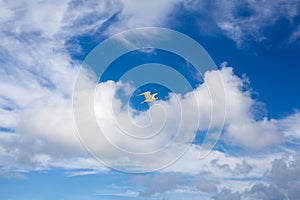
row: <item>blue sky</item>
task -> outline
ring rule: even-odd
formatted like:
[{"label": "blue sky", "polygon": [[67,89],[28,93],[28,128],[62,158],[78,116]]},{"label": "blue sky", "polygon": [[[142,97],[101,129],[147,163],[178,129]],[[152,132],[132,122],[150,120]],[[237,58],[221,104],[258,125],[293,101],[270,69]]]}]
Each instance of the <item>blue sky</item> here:
[{"label": "blue sky", "polygon": [[[300,165],[299,147],[300,143],[299,80],[300,34],[300,1],[222,1],[191,0],[139,1],[130,0],[110,1],[30,1],[8,2],[0,1],[0,199],[218,199],[297,199],[299,195]],[[201,75],[188,60],[168,51],[148,48],[129,52],[114,60],[102,75],[93,82],[93,72],[86,72],[83,67],[93,49],[109,38],[128,30],[145,27],[167,28],[184,34],[199,43],[207,51],[217,67]],[[89,127],[89,116],[74,117],[72,102],[76,101],[76,95],[87,95],[84,90],[73,96],[78,73],[82,84],[87,88],[92,84],[97,85],[93,114],[99,126],[113,144],[130,152],[140,153],[159,149],[164,141],[174,138],[173,142],[190,146],[180,159],[174,157],[184,149],[172,147],[168,153],[143,160],[131,155],[123,160],[101,140],[93,138],[84,145],[85,135],[94,132],[93,127]],[[118,133],[133,130],[126,116],[128,112],[135,124],[143,125],[151,123],[149,134],[166,119],[161,136],[156,140],[143,141],[140,145]],[[209,128],[212,115],[215,120],[211,125],[212,129],[222,126],[221,135],[216,144],[204,158],[200,158],[199,154]],[[135,95],[147,90],[158,92],[159,101],[149,104],[140,104],[142,98]],[[159,80],[136,87],[137,82],[128,75],[142,72]],[[134,45],[120,39],[120,46],[109,47],[112,52],[118,52],[118,47]],[[92,155],[84,149],[94,144],[99,150]],[[161,83],[175,83],[176,91]],[[88,104],[87,100],[82,96],[79,108]],[[194,140],[185,139],[184,134],[191,135],[196,134]],[[161,170],[142,173],[158,165]],[[98,65],[107,52],[102,52],[97,59]],[[223,90],[217,87],[221,76]],[[94,158],[102,157],[106,166]],[[179,46],[185,47],[180,41],[173,41]],[[183,79],[175,78],[174,74],[181,74]],[[85,133],[76,133],[83,126]],[[154,119],[149,119],[149,108]],[[170,66],[165,71],[162,65]],[[165,165],[169,159],[173,163]],[[193,127],[198,119],[199,125]],[[181,111],[186,119],[182,119]],[[195,52],[185,52],[191,55]]]}]

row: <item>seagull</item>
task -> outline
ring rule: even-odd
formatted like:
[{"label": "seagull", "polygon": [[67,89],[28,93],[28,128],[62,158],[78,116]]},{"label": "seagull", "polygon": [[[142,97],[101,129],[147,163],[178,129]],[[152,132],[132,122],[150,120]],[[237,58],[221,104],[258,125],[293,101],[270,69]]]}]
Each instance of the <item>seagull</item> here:
[{"label": "seagull", "polygon": [[136,95],[139,96],[144,95],[145,99],[143,102],[140,103],[142,104],[146,102],[153,102],[159,99],[156,97],[155,96],[159,93],[155,93],[152,95],[151,96],[150,91],[149,91]]}]

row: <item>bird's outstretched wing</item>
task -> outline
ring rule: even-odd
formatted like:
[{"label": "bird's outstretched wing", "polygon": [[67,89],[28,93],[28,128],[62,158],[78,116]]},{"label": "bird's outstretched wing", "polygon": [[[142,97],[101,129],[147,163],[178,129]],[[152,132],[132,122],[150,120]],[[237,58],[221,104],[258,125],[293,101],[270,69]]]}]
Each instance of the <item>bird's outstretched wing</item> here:
[{"label": "bird's outstretched wing", "polygon": [[148,91],[137,95],[138,96],[144,95],[146,99],[151,98],[150,92]]},{"label": "bird's outstretched wing", "polygon": [[154,98],[155,98],[155,96],[159,93],[155,93],[151,96]]}]

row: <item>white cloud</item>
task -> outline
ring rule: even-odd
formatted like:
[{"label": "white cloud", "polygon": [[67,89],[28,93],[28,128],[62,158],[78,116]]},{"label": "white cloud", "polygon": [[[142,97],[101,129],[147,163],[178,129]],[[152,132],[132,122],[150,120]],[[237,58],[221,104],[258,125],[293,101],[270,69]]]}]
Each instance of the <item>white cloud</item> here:
[{"label": "white cloud", "polygon": [[102,192],[98,194],[94,194],[97,196],[104,197],[106,196],[111,197],[111,196],[118,197],[136,198],[138,197],[138,192],[133,191],[129,190],[127,190],[123,192]]},{"label": "white cloud", "polygon": [[230,67],[226,67],[226,63],[224,63],[222,68],[220,72],[223,80],[225,90],[226,98],[226,117],[224,130],[225,132],[225,142],[234,145],[241,146],[245,148],[256,149],[261,149],[271,145],[278,144],[282,142],[282,134],[277,130],[280,128],[275,125],[275,120],[271,119],[269,120],[265,118],[262,120],[257,120],[253,109],[257,104],[256,100],[252,99],[251,90],[246,88],[247,83],[246,80],[241,79],[235,75]]},{"label": "white cloud", "polygon": [[[76,29],[66,28],[77,20],[82,20],[82,17],[75,17],[65,16],[67,11],[74,11],[67,13],[82,12],[72,8],[70,1],[45,2],[27,1],[15,3],[13,2],[5,3],[1,1],[1,22],[0,41],[1,68],[0,87],[1,92],[0,99],[1,112],[0,116],[1,126],[11,129],[13,133],[1,132],[1,140],[0,165],[7,169],[24,170],[30,170],[45,169],[53,167],[68,168],[95,168],[86,157],[88,156],[83,149],[76,134],[72,114],[72,90],[79,64],[71,58],[64,44],[72,35],[83,34],[83,32],[76,33]],[[87,26],[83,23],[75,28],[86,31],[102,24],[98,19],[92,27]],[[101,9],[96,6],[92,7],[91,13]],[[91,158],[89,158],[101,168],[102,166]],[[73,159],[79,159],[71,165]],[[102,9],[107,8],[102,5]]]},{"label": "white cloud", "polygon": [[263,180],[257,181],[240,191],[236,191],[231,189],[231,187],[226,187],[218,191],[218,193],[214,196],[217,200],[222,196],[229,195],[231,200],[233,198],[232,194],[239,199],[261,199],[265,200],[270,199],[297,199],[299,196],[299,189],[298,191],[299,185],[299,155],[295,155],[290,160],[285,157],[278,159],[272,161],[270,169],[266,171],[266,173],[262,176]]},{"label": "white cloud", "polygon": [[[14,130],[15,133],[0,132],[0,165],[7,170],[13,169],[22,170],[38,170],[56,167],[70,170],[79,169],[70,176],[103,172],[108,170],[85,153],[76,134],[72,117],[71,98],[73,85],[78,68],[78,63],[71,58],[65,47],[65,42],[73,36],[94,33],[116,13],[119,22],[109,28],[106,33],[110,33],[140,26],[151,26],[162,25],[177,2],[169,1],[140,2],[136,4],[128,0],[119,2],[113,1],[90,2],[82,4],[71,1],[43,2],[4,3],[0,0],[0,23],[3,28],[0,32],[1,77],[0,82],[1,95],[0,100],[1,111],[0,118],[0,125]],[[224,142],[244,148],[260,149],[285,142],[288,137],[299,138],[299,116],[298,111],[293,114],[282,119],[270,119],[256,120],[251,108],[256,105],[256,101],[251,97],[251,91],[243,89],[244,81],[234,74],[231,68],[225,66],[219,72],[213,71],[206,74],[206,81],[214,82],[214,76],[221,72],[226,90],[227,105],[226,110],[227,115],[224,136]],[[229,177],[244,178],[248,176],[253,177],[258,177],[271,167],[271,160],[282,157],[284,153],[271,153],[267,155],[235,157],[213,150],[210,155],[199,161],[199,146],[193,144],[186,154],[177,162],[163,171],[194,174],[209,173],[214,174],[215,178],[223,178],[224,182],[236,191],[242,191],[250,182],[242,182],[237,187],[236,181],[225,181]],[[238,41],[243,39],[245,30],[250,31],[259,41],[262,36],[258,32],[274,14],[273,8],[264,10],[253,18],[234,20],[229,11],[234,7],[225,7],[220,6],[225,11],[218,12],[221,16],[217,24],[228,36]],[[194,91],[201,111],[200,120],[200,129],[205,130],[210,119],[210,110],[211,106],[210,97],[204,84]],[[146,151],[156,148],[161,145],[158,140],[148,145],[134,146],[132,141],[125,140],[115,137],[116,142],[126,148],[137,151],[141,148]],[[109,102],[103,99],[97,114],[99,118],[103,117],[107,120],[111,120],[106,125],[109,130],[119,132],[113,124],[110,111],[107,106]],[[176,116],[176,103],[174,95],[169,102],[160,102],[171,116]],[[189,96],[178,98],[186,110],[192,111]],[[145,113],[134,119],[138,123],[146,123],[148,117]],[[116,85],[112,82],[110,86],[103,84],[104,94],[109,93]],[[297,13],[287,7],[290,19]],[[120,108],[117,115],[122,117],[126,114]],[[247,167],[249,172],[234,174],[234,170],[247,171]],[[193,128],[186,126],[184,131],[194,132]],[[170,119],[170,123],[179,123],[175,117]],[[24,177],[19,174],[11,174],[2,176],[11,176]],[[168,125],[166,133],[173,131],[172,127]],[[255,10],[260,11],[259,5],[253,5]],[[193,113],[187,113],[189,119],[193,118]],[[153,114],[159,117],[158,112],[154,110]],[[118,99],[114,99],[115,103],[120,103]],[[215,184],[221,188],[224,184]],[[206,187],[202,185],[200,189]]]},{"label": "white cloud", "polygon": [[89,175],[97,174],[101,172],[103,173],[103,171],[87,170],[83,170],[79,171],[71,171],[66,173],[67,176],[70,177],[80,176]]},{"label": "white cloud", "polygon": [[279,144],[282,142],[282,137],[278,131],[278,127],[273,123],[273,120],[268,121],[265,117],[263,121],[254,121],[254,120],[250,118],[248,122],[242,122],[238,123],[238,121],[235,121],[235,123],[228,124],[228,126],[226,129],[228,136],[228,140],[232,139],[232,144],[233,144],[250,148],[255,149],[261,149],[268,146],[272,145]]},{"label": "white cloud", "polygon": [[[204,77],[204,83],[194,90],[193,92],[198,100],[197,104],[193,103],[191,95],[179,96],[172,95],[169,101],[160,101],[159,105],[164,108],[167,119],[162,136],[156,138],[156,140],[139,142],[123,134],[120,130],[115,121],[117,116],[118,122],[127,122],[120,124],[123,130],[133,131],[128,120],[128,116],[133,116],[133,110],[123,110],[121,101],[115,97],[116,89],[124,87],[128,88],[127,84],[108,82],[99,84],[95,102],[95,112],[100,126],[103,132],[108,133],[107,137],[115,144],[120,147],[132,152],[140,152],[141,148],[146,152],[152,151],[162,147],[162,144],[170,139],[175,131],[174,124],[180,123],[180,118],[176,117],[180,115],[180,110],[193,110],[197,109],[201,110],[199,130],[207,130],[210,117],[210,111],[211,101],[200,101],[211,98],[205,84],[211,81],[220,73],[224,81],[224,85],[227,99],[226,108],[227,116],[225,124],[225,142],[246,148],[261,149],[265,147],[283,142],[279,136],[277,124],[272,120],[265,119],[257,122],[251,112],[251,107],[255,105],[255,101],[251,98],[251,94],[243,89],[243,81],[234,75],[231,68],[224,66],[219,72],[215,71],[207,72]],[[27,152],[31,157],[31,161],[41,168],[49,166],[53,166],[54,157],[60,157],[65,159],[82,154],[82,148],[75,131],[75,125],[72,117],[71,98],[66,98],[62,95],[51,92],[52,95],[48,95],[42,96],[34,100],[19,112],[19,119],[15,129],[19,135],[8,136],[10,142],[3,140],[4,147],[13,146],[16,150],[12,155],[19,160],[20,165],[24,159],[24,154],[18,154],[18,152]],[[170,169],[193,173],[200,173],[202,164],[197,165],[183,165],[184,167],[176,168],[176,164]],[[159,110],[152,107],[151,116],[158,121],[152,121],[154,125],[150,130],[154,130],[162,124],[158,123],[163,120],[164,115],[161,115]],[[192,151],[187,152],[188,162],[196,162],[199,157],[199,147],[193,145]],[[133,117],[136,123],[147,124],[148,116],[147,111]],[[190,123],[183,123],[181,132],[178,134],[188,133],[192,134],[196,130],[195,127],[190,127]],[[237,157],[234,166],[229,167],[227,173],[233,175],[230,171],[233,171],[244,163]],[[139,162],[133,163],[129,157],[128,163],[123,161],[124,166],[129,165],[143,168],[144,164]],[[187,112],[185,116],[187,118],[186,122],[190,122],[195,119],[194,112]],[[119,161],[112,156],[114,165],[120,165]],[[94,139],[95,145],[101,146],[102,143]],[[234,127],[239,127],[244,124],[243,130],[231,128]],[[110,109],[112,101],[114,105],[114,110]],[[178,99],[181,106],[179,110],[177,103]],[[210,160],[205,165],[210,164],[215,158]],[[256,142],[258,137],[260,138],[260,143]],[[89,84],[89,79],[86,79],[86,84]],[[112,150],[108,155],[114,155]],[[167,158],[159,157],[162,161]],[[108,153],[112,149],[105,149]],[[258,165],[254,163],[248,163],[251,165]],[[176,148],[171,151],[179,151]],[[223,171],[219,169],[220,173],[224,173]],[[45,91],[50,92],[46,87]],[[215,90],[211,86],[210,90]],[[20,138],[23,142],[19,143]],[[217,127],[221,124],[215,124]],[[83,105],[87,102],[82,102]]]},{"label": "white cloud", "polygon": [[[116,14],[119,22],[104,30],[109,33],[142,26],[162,25],[177,2],[169,1],[140,2],[136,4],[128,0],[119,2],[112,1],[89,2],[85,4],[77,3],[73,1],[37,2],[29,1],[18,4],[13,2],[5,3],[0,0],[0,23],[3,28],[0,32],[0,54],[1,58],[0,77],[0,126],[12,129],[15,133],[0,132],[0,177],[15,178],[26,178],[21,172],[59,168],[68,170],[67,176],[76,176],[107,172],[108,168],[103,166],[84,151],[74,127],[72,116],[71,97],[73,85],[79,64],[72,59],[66,49],[65,42],[74,36],[94,33]],[[199,159],[200,146],[195,144],[174,164],[162,170],[161,173],[176,173],[175,177],[166,175],[161,182],[157,176],[151,180],[156,184],[164,183],[164,187],[154,187],[146,188],[139,194],[150,195],[175,191],[175,199],[180,193],[203,194],[204,189],[216,194],[215,199],[228,195],[228,198],[247,196],[265,199],[273,194],[284,195],[292,199],[298,196],[297,187],[299,159],[282,159],[293,150],[286,147],[287,152],[273,153],[262,151],[267,147],[282,145],[292,139],[299,143],[300,130],[299,111],[280,119],[269,119],[257,120],[253,109],[258,103],[251,96],[251,91],[244,87],[245,81],[235,75],[230,67],[224,65],[221,70],[208,72],[205,76],[205,81],[213,83],[214,77],[220,73],[223,79],[226,92],[226,118],[223,141],[234,149],[237,146],[247,150],[258,150],[262,153],[235,156],[215,150],[203,159]],[[256,14],[246,19],[237,19],[231,14],[236,5],[221,3],[217,6],[218,16],[214,16],[217,25],[229,37],[240,43],[246,36],[245,32],[260,40],[264,39],[259,30],[278,19],[272,2],[267,8],[256,3],[251,4]],[[136,146],[124,137],[113,137],[121,131],[114,126],[113,115],[109,109],[110,99],[100,99],[101,104],[96,104],[96,113],[100,120],[106,119],[105,126],[112,134],[112,140],[123,147],[134,151],[155,149],[161,145],[160,140],[144,145]],[[200,130],[205,130],[210,119],[211,109],[210,95],[204,84],[195,89],[200,116]],[[170,116],[176,116],[178,111],[174,94],[169,102],[158,102]],[[290,20],[298,13],[289,2],[280,9],[278,16],[286,15]],[[113,89],[117,87],[129,87],[125,84],[109,82],[101,84],[103,93],[113,95]],[[185,110],[193,111],[190,96],[178,96]],[[185,183],[186,175],[205,177],[209,180],[200,179],[195,182],[196,188]],[[133,118],[136,123],[146,124],[150,117],[145,113]],[[126,112],[120,108],[121,102],[115,98],[117,115],[124,119]],[[126,196],[135,197],[140,193],[133,191],[127,191]],[[169,118],[170,125],[178,123],[177,117]],[[154,109],[152,115],[160,119],[159,111]],[[183,131],[194,132],[193,128],[186,126]],[[173,131],[172,126],[167,126],[165,134]],[[129,159],[128,163],[136,166],[140,165]],[[299,36],[295,33],[290,40],[296,40]],[[190,8],[197,8],[198,4],[189,4]],[[192,119],[194,114],[187,112],[187,117]],[[259,185],[257,178],[263,179]],[[161,137],[161,141],[169,138]],[[266,170],[268,175],[264,177]],[[170,180],[174,181],[169,185]]]},{"label": "white cloud", "polygon": [[[16,113],[13,112],[5,109],[0,109],[0,127],[5,127],[7,128],[14,127],[18,124],[15,123],[17,123],[15,119],[17,118]],[[5,104],[0,104],[3,105]]]},{"label": "white cloud", "polygon": [[27,1],[9,2],[9,3],[1,1],[1,9],[5,12],[1,12],[1,18],[0,23],[3,23],[5,25],[5,29],[18,34],[37,32],[41,33],[44,37],[52,37],[56,32],[60,30],[62,25],[61,23],[68,1],[53,1],[52,2],[46,1]]},{"label": "white cloud", "polygon": [[[69,1],[67,10],[64,13],[64,17],[62,21],[63,26],[60,31],[60,35],[71,38],[72,36],[89,35],[93,35],[97,32],[96,39],[98,36],[98,34],[103,34],[103,32],[97,33],[106,23],[109,23],[109,20],[119,13],[121,8],[120,2],[115,0],[111,1],[106,0],[102,1],[93,1],[92,0],[83,2],[77,1]],[[113,20],[118,20],[117,18]],[[125,27],[126,22],[124,22]],[[102,30],[105,31],[105,29]]]},{"label": "white cloud", "polygon": [[155,0],[150,1],[144,0],[137,1],[131,0],[121,0],[121,11],[119,15],[119,21],[116,25],[109,28],[109,33],[114,33],[125,30],[139,27],[160,26],[166,24],[167,18],[171,13],[172,9],[183,0],[167,0],[163,1]]},{"label": "white cloud", "polygon": [[299,139],[300,135],[300,115],[299,111],[296,111],[296,112],[288,116],[287,117],[277,121],[278,125],[283,133],[286,137],[290,137],[294,138]]}]

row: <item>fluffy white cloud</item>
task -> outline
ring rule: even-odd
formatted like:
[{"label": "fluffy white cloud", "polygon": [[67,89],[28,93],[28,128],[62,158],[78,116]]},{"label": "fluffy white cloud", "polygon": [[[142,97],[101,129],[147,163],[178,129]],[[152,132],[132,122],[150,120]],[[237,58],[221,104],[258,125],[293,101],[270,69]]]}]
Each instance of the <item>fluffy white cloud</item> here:
[{"label": "fluffy white cloud", "polygon": [[[167,141],[174,132],[174,124],[178,124],[181,119],[173,116],[179,116],[180,109],[185,110],[200,110],[200,122],[198,130],[202,131],[207,129],[211,117],[210,115],[211,101],[200,101],[210,99],[210,96],[206,86],[209,82],[213,82],[220,72],[223,79],[224,87],[226,91],[226,118],[224,132],[222,140],[231,146],[235,146],[243,148],[247,150],[262,150],[268,147],[273,147],[278,144],[283,144],[286,140],[281,124],[287,119],[267,119],[257,120],[252,108],[256,106],[256,102],[251,96],[251,90],[246,90],[244,86],[244,80],[234,75],[232,68],[225,66],[219,71],[211,71],[206,73],[204,77],[204,84],[201,85],[192,92],[198,100],[197,104],[192,103],[192,97],[189,93],[184,96],[177,95],[177,99],[182,106],[178,110],[175,98],[175,94],[172,94],[169,101],[159,101],[157,105],[152,107],[151,114],[154,126],[149,128],[150,132],[157,129],[160,123],[155,124],[155,120],[160,121],[164,121],[166,116],[171,122],[172,126],[164,126],[163,134],[155,140],[141,142],[122,133],[127,132],[141,136],[141,131],[136,131],[132,126],[132,119],[136,124],[144,125],[149,122],[149,112],[143,112],[136,115],[132,109],[127,110],[123,108],[123,102],[115,96],[118,89],[129,86],[121,83],[115,83],[111,81],[99,84],[98,90],[95,99],[95,113],[97,117],[99,125],[104,133],[108,133],[106,136],[110,141],[118,146],[131,152],[140,152],[141,147],[143,152],[147,152],[158,149],[162,147],[163,141]],[[214,173],[219,170],[221,176],[226,172],[228,176],[250,175],[247,173],[253,170],[252,176],[258,176],[269,167],[263,163],[270,163],[274,158],[278,158],[285,154],[273,154],[267,159],[265,155],[258,159],[254,157],[251,161],[251,156],[239,158],[231,157],[227,155],[222,155],[228,159],[221,165],[216,157],[208,157],[202,162],[198,163],[200,147],[195,145],[181,158],[186,161],[182,163],[179,161],[167,170],[190,173],[200,173],[202,169],[210,167],[211,163],[215,163]],[[193,132],[196,130],[189,127],[190,123],[182,123],[182,133]],[[163,107],[166,115],[160,114],[159,110],[153,109],[158,105]],[[188,120],[185,122],[190,122],[194,115],[189,112],[185,116]],[[187,165],[183,163],[197,163],[193,165]],[[218,88],[209,87],[214,91]],[[229,160],[234,164],[228,165]],[[215,126],[220,126],[220,124],[215,124]],[[120,161],[115,160],[115,164]],[[126,90],[133,91],[131,88]],[[147,132],[143,132],[142,134],[147,134]],[[131,158],[127,161],[131,162]],[[132,165],[139,164],[138,162]]]},{"label": "fluffy white cloud", "polygon": [[246,88],[247,80],[239,78],[235,75],[230,67],[226,67],[226,63],[223,63],[223,67],[220,72],[223,80],[225,90],[226,98],[226,118],[225,122],[224,131],[225,142],[230,144],[252,149],[261,149],[267,147],[267,146],[281,143],[283,141],[282,134],[279,130],[280,127],[274,122],[277,120],[264,118],[263,120],[257,120],[255,114],[253,111],[256,106],[259,106],[258,102],[252,98],[251,90]]},{"label": "fluffy white cloud", "polygon": [[[100,126],[107,135],[110,141],[120,147],[132,152],[140,152],[141,148],[146,152],[152,151],[161,148],[163,144],[170,139],[177,130],[174,129],[174,124],[180,124],[180,114],[181,110],[200,110],[200,122],[199,130],[207,130],[210,117],[211,102],[202,100],[211,98],[206,86],[209,82],[213,82],[215,78],[221,74],[226,92],[226,109],[227,117],[225,123],[224,142],[246,148],[250,148],[259,149],[283,142],[281,138],[278,125],[281,120],[265,120],[257,121],[250,108],[255,105],[255,101],[251,98],[251,94],[243,88],[243,80],[233,74],[232,68],[224,66],[220,71],[211,71],[206,73],[204,77],[204,84],[201,85],[192,92],[199,101],[193,103],[192,99],[192,95],[187,94],[183,96],[178,95],[172,94],[169,101],[160,101],[158,105],[163,108],[166,115],[162,115],[160,110],[153,107],[151,111],[154,126],[149,131],[157,129],[161,125],[160,121],[164,121],[165,116],[167,119],[162,136],[150,141],[144,141],[140,144],[135,140],[123,134],[122,130],[133,131],[128,118],[130,115],[136,123],[145,124],[150,120],[147,111],[134,116],[132,109],[126,110],[122,109],[122,103],[115,95],[118,89],[123,87],[128,88],[128,84],[116,83],[111,81],[104,83],[100,83],[95,98],[95,113]],[[67,158],[82,154],[82,149],[78,138],[75,131],[75,126],[72,116],[71,99],[60,94],[47,87],[45,88],[37,84],[45,94],[32,100],[22,110],[18,112],[19,119],[14,128],[18,134],[6,135],[7,140],[3,140],[4,152],[6,152],[9,146],[15,148],[13,153],[3,155],[5,156],[10,155],[6,162],[10,160],[14,157],[17,158],[19,164],[23,164],[24,157],[41,167],[52,166],[50,164],[54,157]],[[178,134],[187,134],[191,136],[196,131],[195,127],[190,127],[190,122],[195,119],[194,112],[187,112],[185,116],[187,119],[181,126],[182,130]],[[248,164],[237,158],[235,162],[234,166],[225,166],[226,172],[232,176],[231,171],[246,170],[243,168],[258,164],[252,163]],[[177,168],[180,163],[169,169],[193,173],[200,173],[202,164],[194,165],[187,165]],[[193,163],[199,158],[198,151],[200,146],[194,146],[184,157],[190,158],[187,161]],[[217,163],[215,156],[214,159],[208,158],[208,162],[202,162],[207,165],[202,167],[205,168],[213,162]],[[222,173],[224,163],[213,166]],[[142,163],[133,163],[129,158],[128,163],[139,166]],[[102,146],[100,141],[94,140],[95,145]],[[234,129],[231,127],[239,127],[244,124],[243,129]],[[85,84],[90,84],[88,77]],[[217,90],[218,88],[209,87],[212,90]],[[177,100],[181,104],[180,110],[179,108]],[[260,143],[256,142],[258,137],[260,138]],[[119,160],[115,160],[114,163],[118,164]],[[116,122],[127,122],[118,124]],[[125,89],[131,92],[132,89]],[[54,144],[57,148],[52,148]],[[111,150],[107,148],[107,153]],[[217,127],[221,124],[215,124]],[[82,102],[83,105],[87,102]],[[114,106],[111,107],[112,102]]]}]

